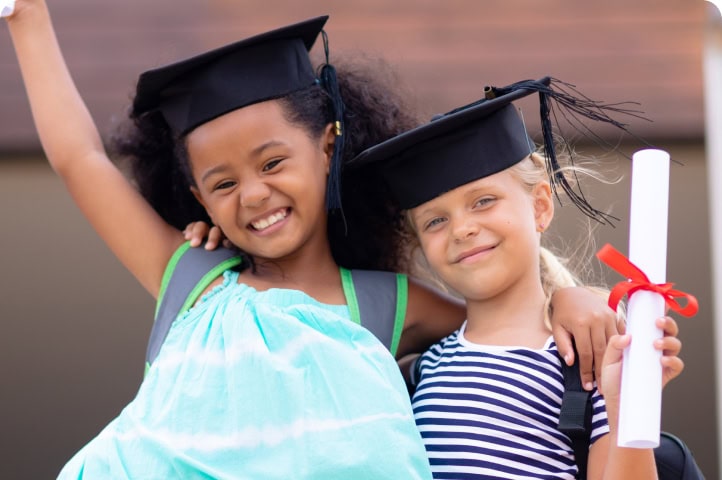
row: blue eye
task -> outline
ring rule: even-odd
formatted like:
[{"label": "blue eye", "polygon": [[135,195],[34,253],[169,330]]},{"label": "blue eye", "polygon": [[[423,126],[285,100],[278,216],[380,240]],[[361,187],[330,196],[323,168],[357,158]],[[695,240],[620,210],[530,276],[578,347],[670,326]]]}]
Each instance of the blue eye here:
[{"label": "blue eye", "polygon": [[483,207],[488,205],[494,201],[496,199],[493,197],[482,197],[475,202],[474,207],[478,206]]},{"label": "blue eye", "polygon": [[426,223],[423,230],[427,230],[442,223],[446,221],[446,219],[442,217],[435,217]]}]

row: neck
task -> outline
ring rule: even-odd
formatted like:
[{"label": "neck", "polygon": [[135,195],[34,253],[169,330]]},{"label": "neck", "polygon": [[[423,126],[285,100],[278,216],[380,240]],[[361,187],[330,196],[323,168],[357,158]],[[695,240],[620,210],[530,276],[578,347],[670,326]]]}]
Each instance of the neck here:
[{"label": "neck", "polygon": [[465,336],[470,342],[489,345],[512,346],[523,346],[531,348],[539,348],[543,346],[551,332],[544,322],[545,295],[538,274],[524,281],[518,281],[515,286],[489,298],[471,300],[467,299],[467,312],[468,316]]},{"label": "neck", "polygon": [[244,270],[241,276],[241,281],[259,290],[266,290],[272,288],[290,289],[303,291],[320,302],[332,304],[346,304],[340,277],[339,268],[332,256],[327,244],[314,249],[306,249],[280,259],[272,259],[253,257],[255,268]]}]

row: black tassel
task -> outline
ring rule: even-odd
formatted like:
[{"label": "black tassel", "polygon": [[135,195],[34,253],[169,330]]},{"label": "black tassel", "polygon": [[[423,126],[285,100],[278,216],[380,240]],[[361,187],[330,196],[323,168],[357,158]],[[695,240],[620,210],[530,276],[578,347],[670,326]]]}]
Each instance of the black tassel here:
[{"label": "black tassel", "polygon": [[341,199],[341,177],[342,157],[344,146],[344,106],[340,92],[335,68],[330,64],[329,59],[328,37],[325,31],[321,31],[325,55],[325,62],[321,67],[319,75],[320,84],[324,88],[331,98],[333,107],[334,127],[336,136],[327,185],[326,204],[327,211],[331,211],[337,209],[342,210]]},{"label": "black tassel", "polygon": [[[615,149],[615,147],[606,142],[582,122],[581,117],[609,124],[639,140],[648,144],[628,131],[628,125],[613,119],[609,114],[619,114],[647,120],[640,111],[627,106],[640,104],[633,102],[609,104],[592,100],[577,91],[574,85],[549,77],[541,80],[526,80],[504,87],[486,87],[492,98],[508,94],[514,91],[523,90],[539,93],[540,115],[547,170],[553,192],[559,198],[557,188],[561,187],[573,203],[585,214],[596,221],[613,226],[613,222],[620,219],[595,208],[588,202],[578,182],[576,190],[570,185],[560,167],[556,154],[553,127],[559,128],[558,113],[564,121],[586,137],[607,148]],[[561,142],[570,155],[570,161],[573,167],[574,159],[571,149],[562,135]]]}]

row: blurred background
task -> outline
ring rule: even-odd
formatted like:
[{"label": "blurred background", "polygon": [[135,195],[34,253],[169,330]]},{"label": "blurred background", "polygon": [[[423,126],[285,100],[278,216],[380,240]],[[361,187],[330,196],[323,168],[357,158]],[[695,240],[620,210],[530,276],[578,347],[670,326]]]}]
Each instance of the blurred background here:
[{"label": "blurred background", "polygon": [[[480,98],[484,84],[504,85],[520,79],[551,75],[574,84],[591,97],[609,102],[636,100],[651,121],[629,121],[632,130],[654,146],[669,151],[675,163],[671,168],[667,278],[699,298],[700,310],[694,319],[679,318],[686,371],[663,392],[663,427],[686,440],[708,478],[719,478],[718,368],[716,364],[713,246],[715,180],[708,179],[720,168],[719,125],[714,126],[709,103],[722,83],[710,87],[711,51],[722,54],[722,21],[712,4],[703,0],[607,0],[601,3],[570,0],[413,0],[348,2],[248,0],[99,2],[95,0],[65,0],[49,4],[60,42],[73,75],[102,133],[107,137],[124,116],[139,72],[269,29],[317,15],[331,14],[327,25],[333,61],[345,59],[362,62],[383,58],[397,73],[398,86],[408,94],[410,106],[428,116]],[[5,23],[0,24],[0,335],[0,478],[52,478],[72,455],[114,417],[133,396],[142,378],[146,340],[151,326],[154,302],[97,239],[42,156]],[[607,174],[622,180],[613,186],[587,186],[585,192],[595,206],[607,208],[621,220],[616,227],[597,227],[595,234],[597,247],[609,242],[627,254],[630,160],[624,156],[607,156],[600,160]],[[556,247],[574,246],[587,225],[575,208],[560,208],[548,241]],[[607,131],[608,140],[629,156],[643,144]],[[621,279],[598,264],[591,249],[586,264],[609,284]],[[576,149],[584,154],[598,154],[597,147],[580,143]],[[533,133],[535,112],[530,106],[526,117]],[[311,53],[319,60],[323,49],[318,44]]]}]

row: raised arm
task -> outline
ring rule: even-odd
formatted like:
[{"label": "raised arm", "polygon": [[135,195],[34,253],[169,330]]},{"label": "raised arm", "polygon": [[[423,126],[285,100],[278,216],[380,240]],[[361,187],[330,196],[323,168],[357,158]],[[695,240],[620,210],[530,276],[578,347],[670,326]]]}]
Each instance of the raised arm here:
[{"label": "raised arm", "polygon": [[83,213],[113,252],[151,294],[157,296],[165,266],[173,252],[183,241],[182,234],[164,222],[109,160],[96,127],[75,86],[64,60],[56,38],[46,2],[18,0],[14,14],[7,19],[39,137],[50,164],[65,183],[68,190]]}]

